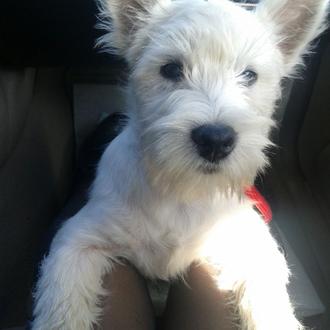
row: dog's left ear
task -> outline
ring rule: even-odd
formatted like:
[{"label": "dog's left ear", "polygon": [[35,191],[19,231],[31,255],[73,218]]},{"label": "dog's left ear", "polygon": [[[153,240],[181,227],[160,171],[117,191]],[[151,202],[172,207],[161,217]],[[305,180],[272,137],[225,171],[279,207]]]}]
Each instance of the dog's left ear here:
[{"label": "dog's left ear", "polygon": [[281,51],[284,56],[288,74],[293,70],[295,66],[301,62],[301,56],[308,51],[308,47],[312,40],[316,38],[326,27],[325,22],[329,5],[329,0],[262,0],[257,8],[256,13],[265,24],[269,24],[274,31]]},{"label": "dog's left ear", "polygon": [[98,0],[100,15],[99,14],[100,23],[97,25],[108,32],[97,41],[97,46],[101,46],[104,47],[112,52],[127,58],[127,50],[131,47],[137,31],[142,27],[147,24],[148,19],[151,10],[159,0]]}]

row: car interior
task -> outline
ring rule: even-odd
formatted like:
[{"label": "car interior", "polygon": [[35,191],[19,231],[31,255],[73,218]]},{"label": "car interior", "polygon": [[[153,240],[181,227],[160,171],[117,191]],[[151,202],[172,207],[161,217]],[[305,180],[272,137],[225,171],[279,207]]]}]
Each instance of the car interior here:
[{"label": "car interior", "polygon": [[[122,129],[126,122],[124,88],[128,71],[124,61],[95,47],[95,40],[104,33],[95,27],[97,20],[97,6],[95,0],[17,0],[1,0],[0,5],[0,261],[0,329],[26,329],[31,318],[33,289],[38,273],[38,265],[47,251],[53,236],[62,222],[77,212],[85,202],[98,160],[105,147]],[[330,33],[328,29],[315,43],[312,54],[305,58],[306,66],[300,69],[300,77],[283,81],[283,94],[275,115],[278,126],[272,133],[272,139],[277,146],[268,153],[272,164],[264,174],[257,178],[256,185],[270,204],[273,214],[271,229],[278,240],[292,270],[292,280],[288,291],[297,307],[298,317],[308,326],[317,330],[330,330]],[[160,315],[165,301],[168,283],[151,283],[149,287],[156,311]],[[239,1],[254,7],[258,1]]]}]

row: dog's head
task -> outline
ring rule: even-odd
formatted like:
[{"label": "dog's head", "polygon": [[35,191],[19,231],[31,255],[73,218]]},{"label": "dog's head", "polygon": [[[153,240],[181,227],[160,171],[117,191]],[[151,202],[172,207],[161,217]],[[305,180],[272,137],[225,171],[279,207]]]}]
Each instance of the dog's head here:
[{"label": "dog's head", "polygon": [[276,101],[280,96],[281,79],[293,73],[302,56],[308,49],[308,45],[322,30],[328,0],[263,0],[253,12],[226,0],[102,0],[102,15],[104,19],[111,18],[110,31],[99,41],[126,58],[131,70],[129,87],[133,122],[141,138],[141,147],[148,173],[152,180],[166,191],[170,190],[191,196],[197,192],[210,191],[212,187],[240,190],[253,181],[256,175],[267,163],[264,151],[270,143],[268,135],[273,123],[272,116]]}]

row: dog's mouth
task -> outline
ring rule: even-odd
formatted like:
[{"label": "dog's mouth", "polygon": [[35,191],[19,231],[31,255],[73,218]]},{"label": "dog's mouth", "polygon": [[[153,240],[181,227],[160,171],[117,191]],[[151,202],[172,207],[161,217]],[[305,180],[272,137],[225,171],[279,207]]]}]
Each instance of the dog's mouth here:
[{"label": "dog's mouth", "polygon": [[217,174],[220,170],[220,166],[216,164],[208,163],[204,163],[198,167],[198,170],[204,174],[208,175]]}]

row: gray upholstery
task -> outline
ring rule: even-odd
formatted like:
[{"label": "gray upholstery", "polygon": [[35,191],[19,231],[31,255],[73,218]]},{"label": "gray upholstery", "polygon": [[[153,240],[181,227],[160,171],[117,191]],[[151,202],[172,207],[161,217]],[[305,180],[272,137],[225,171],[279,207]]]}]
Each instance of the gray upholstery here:
[{"label": "gray upholstery", "polygon": [[66,200],[70,189],[72,179],[74,138],[71,106],[64,88],[64,73],[62,69],[0,69],[0,76],[0,258],[1,262],[0,281],[0,328],[20,325],[25,323],[28,313],[27,308],[42,236],[46,229]]},{"label": "gray upholstery", "polygon": [[299,155],[300,165],[306,178],[308,179],[317,193],[320,194],[325,207],[325,211],[330,216],[330,209],[329,205],[330,199],[330,128],[330,92],[330,87],[328,82],[330,71],[330,41],[323,54],[311,99],[302,127],[299,138]]},{"label": "gray upholstery", "polygon": [[16,144],[22,131],[26,119],[29,113],[29,103],[32,97],[36,70],[31,68],[25,68],[27,69],[18,70],[2,69],[0,77],[0,159],[0,168],[1,168]]}]

